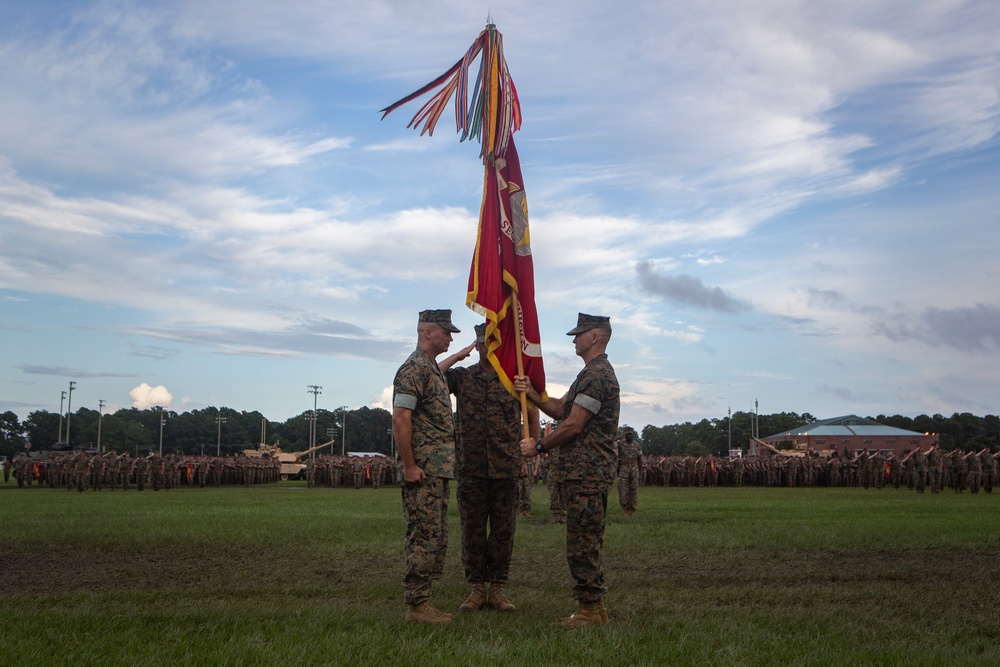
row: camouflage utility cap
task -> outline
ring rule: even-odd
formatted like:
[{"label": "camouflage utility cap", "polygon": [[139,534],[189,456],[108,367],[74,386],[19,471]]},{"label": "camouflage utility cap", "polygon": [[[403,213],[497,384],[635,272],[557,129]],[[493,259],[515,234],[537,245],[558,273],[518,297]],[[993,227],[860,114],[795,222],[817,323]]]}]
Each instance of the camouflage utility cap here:
[{"label": "camouflage utility cap", "polygon": [[484,343],[486,339],[486,323],[475,325],[474,329],[475,329],[477,343]]},{"label": "camouflage utility cap", "polygon": [[599,316],[580,313],[578,315],[577,326],[570,330],[567,334],[573,336],[594,329],[602,329],[611,330],[610,320],[610,316]]},{"label": "camouflage utility cap", "polygon": [[449,309],[441,309],[437,310],[424,310],[419,313],[419,323],[433,323],[439,325],[444,329],[453,333],[460,333],[459,329],[453,325],[451,318],[453,312]]}]

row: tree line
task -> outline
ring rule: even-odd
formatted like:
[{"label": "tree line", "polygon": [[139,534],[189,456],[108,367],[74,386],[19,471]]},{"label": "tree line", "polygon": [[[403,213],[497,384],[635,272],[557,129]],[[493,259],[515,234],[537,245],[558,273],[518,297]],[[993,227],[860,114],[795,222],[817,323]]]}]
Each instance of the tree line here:
[{"label": "tree line", "polygon": [[[140,453],[159,449],[162,416],[163,453],[215,454],[217,448],[225,455],[256,447],[263,440],[268,444],[279,444],[284,451],[303,451],[310,445],[311,411],[306,411],[283,422],[267,421],[261,413],[214,407],[180,413],[168,410],[128,408],[101,416],[99,412],[83,407],[70,415],[70,440],[75,447],[97,448],[99,425],[101,449]],[[768,415],[737,411],[730,416],[663,426],[646,425],[639,434],[647,455],[727,456],[731,441],[733,449],[745,449],[753,433],[763,437],[809,424],[817,420],[809,413],[782,412]],[[317,409],[316,444],[336,440],[332,451],[365,451],[392,455],[391,414],[382,408],[363,408],[342,412]],[[995,451],[1000,445],[1000,417],[993,415],[980,417],[967,413],[954,413],[951,417],[921,415],[913,418],[899,415],[868,417],[882,424],[922,433],[938,433],[942,449],[979,450],[985,448]],[[65,419],[60,427],[60,414],[43,411],[31,412],[22,423],[12,411],[0,414],[0,455],[12,456],[30,446],[35,451],[56,449],[60,429],[65,433]],[[346,415],[346,438],[341,426]]]},{"label": "tree line", "polygon": [[[133,454],[159,450],[161,435],[163,452],[193,455],[202,453],[227,455],[258,446],[262,441],[269,445],[277,444],[285,451],[302,451],[310,447],[311,409],[282,422],[269,421],[260,413],[213,407],[185,412],[167,410],[130,408],[103,415],[91,409],[81,408],[70,415],[69,441],[72,447],[97,450],[99,440],[102,451],[128,451]],[[363,407],[359,409],[333,412],[321,409],[316,411],[316,445],[335,440],[334,450],[377,452],[389,455],[391,451],[391,414],[384,409]],[[59,450],[59,432],[66,439],[67,418],[43,410],[31,412],[22,423],[14,412],[0,413],[0,454],[12,456],[29,444],[33,451]]]}]

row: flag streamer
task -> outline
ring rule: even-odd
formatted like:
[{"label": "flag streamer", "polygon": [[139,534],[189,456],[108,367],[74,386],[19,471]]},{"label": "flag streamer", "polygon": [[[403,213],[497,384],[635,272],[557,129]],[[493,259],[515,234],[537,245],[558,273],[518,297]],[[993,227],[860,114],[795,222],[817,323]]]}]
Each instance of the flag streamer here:
[{"label": "flag streamer", "polygon": [[[431,91],[438,90],[418,111],[408,123],[407,128],[421,128],[419,133],[432,135],[450,99],[454,96],[456,129],[461,135],[460,141],[475,139],[481,144],[480,157],[484,164],[504,156],[513,133],[521,127],[521,114],[518,96],[504,57],[502,34],[490,23],[470,46],[464,57],[438,78],[416,91],[381,110],[382,118],[401,106]],[[482,56],[470,98],[469,93],[470,67],[478,56]]]}]

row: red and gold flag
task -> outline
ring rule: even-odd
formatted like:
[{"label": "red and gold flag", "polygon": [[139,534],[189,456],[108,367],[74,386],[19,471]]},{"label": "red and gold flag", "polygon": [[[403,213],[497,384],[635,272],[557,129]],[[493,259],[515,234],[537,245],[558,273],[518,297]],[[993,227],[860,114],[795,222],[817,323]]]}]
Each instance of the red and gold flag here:
[{"label": "red and gold flag", "polygon": [[490,361],[506,388],[513,394],[513,378],[518,372],[518,349],[519,345],[524,374],[529,376],[536,390],[545,398],[545,378],[541,350],[538,320],[534,296],[533,262],[531,252],[527,202],[517,152],[512,138],[503,157],[491,160],[485,167],[484,192],[480,214],[479,227],[469,278],[466,304],[487,319],[486,344]]}]

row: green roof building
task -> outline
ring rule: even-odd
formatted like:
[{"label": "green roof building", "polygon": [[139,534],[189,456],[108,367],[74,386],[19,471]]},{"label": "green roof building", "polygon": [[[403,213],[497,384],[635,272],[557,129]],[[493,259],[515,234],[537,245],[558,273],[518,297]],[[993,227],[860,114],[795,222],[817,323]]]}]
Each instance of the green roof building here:
[{"label": "green roof building", "polygon": [[915,432],[885,425],[873,420],[851,415],[817,421],[810,424],[761,438],[762,441],[776,447],[784,443],[791,443],[795,450],[823,452],[832,450],[842,456],[846,450],[854,457],[863,450],[880,451],[887,455],[891,453],[903,454],[917,447],[926,448],[939,443],[939,439],[937,434]]}]

